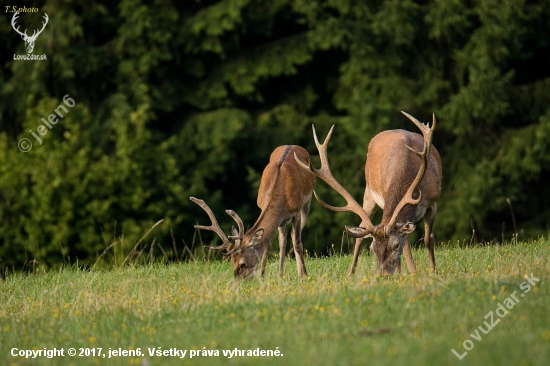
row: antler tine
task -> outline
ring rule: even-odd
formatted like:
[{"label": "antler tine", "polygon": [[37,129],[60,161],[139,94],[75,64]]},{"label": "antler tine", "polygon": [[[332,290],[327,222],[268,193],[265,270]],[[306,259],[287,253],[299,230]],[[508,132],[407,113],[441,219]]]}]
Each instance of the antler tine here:
[{"label": "antler tine", "polygon": [[330,172],[330,169],[328,161],[327,152],[327,147],[333,132],[334,127],[335,125],[332,126],[323,143],[324,144],[320,144],[318,139],[314,125],[312,125],[313,134],[315,143],[318,150],[321,161],[321,166],[320,171],[326,169]]},{"label": "antler tine", "polygon": [[241,249],[240,247],[236,247],[226,253],[222,253],[222,256],[227,257],[231,256],[234,253]]},{"label": "antler tine", "polygon": [[330,205],[325,202],[319,197],[315,191],[314,190],[314,195],[318,202],[325,208],[332,211],[339,212],[353,212],[348,209],[348,206],[343,207],[339,207]]},{"label": "antler tine", "polygon": [[364,232],[373,232],[374,228],[369,216],[366,212],[338,181],[334,177],[331,172],[327,154],[327,147],[333,131],[334,125],[331,128],[323,144],[320,144],[316,134],[315,127],[312,125],[314,140],[318,150],[321,161],[321,169],[314,169],[310,163],[309,167],[304,163],[295,155],[296,161],[304,168],[309,170],[324,181],[337,192],[346,200],[347,205],[343,207],[337,207],[329,205],[322,201],[314,191],[314,194],[319,203],[324,207],[330,210],[338,212],[352,212],[358,215],[363,221],[366,227]]},{"label": "antler tine", "polygon": [[393,214],[389,222],[385,227],[385,231],[395,225],[398,215],[406,204],[410,204],[412,205],[417,204],[422,200],[422,192],[419,190],[418,198],[414,199],[412,195],[420,183],[425,173],[430,152],[432,138],[436,123],[435,114],[433,114],[433,122],[431,127],[427,124],[422,123],[412,116],[402,111],[402,113],[410,119],[421,131],[424,138],[423,151],[419,152],[407,145],[405,145],[410,151],[421,158],[421,163],[420,168],[415,178],[407,191],[395,209]]},{"label": "antler tine", "polygon": [[238,235],[234,236],[230,236],[227,238],[234,240],[242,240],[244,235],[244,226],[243,222],[236,212],[232,210],[226,210],[226,213],[230,215],[236,222],[238,226]]},{"label": "antler tine", "polygon": [[216,250],[220,250],[224,249],[231,250],[232,244],[219,225],[212,211],[206,203],[202,200],[194,197],[190,197],[190,200],[200,206],[208,215],[211,220],[212,225],[208,226],[198,225],[193,226],[198,229],[213,231],[218,234],[222,240],[223,244],[219,246],[205,246],[206,248]]},{"label": "antler tine", "polygon": [[421,131],[426,132],[432,131],[432,133],[435,126],[435,114],[433,114],[433,121],[431,129],[429,126],[429,123],[424,124],[411,115],[403,111],[400,112],[403,114],[415,124]]}]

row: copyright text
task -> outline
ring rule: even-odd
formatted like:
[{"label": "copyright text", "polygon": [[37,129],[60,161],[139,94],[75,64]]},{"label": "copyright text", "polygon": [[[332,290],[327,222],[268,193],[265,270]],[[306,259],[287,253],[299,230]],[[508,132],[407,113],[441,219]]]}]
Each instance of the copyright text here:
[{"label": "copyright text", "polygon": [[33,358],[44,357],[49,358],[70,356],[68,357],[94,357],[105,358],[128,357],[141,357],[145,356],[154,357],[174,357],[182,359],[185,358],[208,357],[224,357],[228,358],[239,357],[284,357],[278,347],[274,349],[262,349],[258,348],[252,349],[227,349],[223,350],[211,349],[184,349],[172,348],[164,349],[161,347],[149,347],[145,348],[128,349],[118,348],[68,348],[66,353],[64,348],[42,349],[25,349],[11,348],[11,356],[16,357]]}]

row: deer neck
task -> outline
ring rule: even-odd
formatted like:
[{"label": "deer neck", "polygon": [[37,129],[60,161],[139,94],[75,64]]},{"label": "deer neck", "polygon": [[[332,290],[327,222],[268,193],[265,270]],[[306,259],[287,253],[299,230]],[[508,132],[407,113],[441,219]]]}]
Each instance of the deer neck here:
[{"label": "deer neck", "polygon": [[249,230],[250,233],[253,233],[262,228],[264,229],[264,233],[262,242],[261,247],[263,252],[269,245],[273,236],[274,236],[278,229],[284,221],[281,217],[280,212],[277,208],[272,207],[268,207],[264,210],[263,210],[255,223]]}]

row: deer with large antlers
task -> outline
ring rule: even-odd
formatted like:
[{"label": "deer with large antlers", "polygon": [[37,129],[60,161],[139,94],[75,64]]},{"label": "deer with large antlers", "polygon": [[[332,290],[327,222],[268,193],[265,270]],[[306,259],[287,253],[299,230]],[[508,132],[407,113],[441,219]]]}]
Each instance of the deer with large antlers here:
[{"label": "deer with large antlers", "polygon": [[[401,255],[404,253],[409,271],[415,273],[416,269],[408,241],[408,235],[416,228],[415,223],[424,218],[424,242],[427,248],[432,269],[435,271],[435,266],[433,226],[437,209],[436,202],[440,196],[441,189],[442,169],[441,160],[436,148],[431,145],[432,136],[436,122],[434,114],[431,128],[408,114],[402,111],[421,131],[423,136],[404,130],[390,130],[382,132],[374,137],[369,144],[365,169],[366,187],[362,206],[341,186],[331,173],[327,155],[327,146],[334,127],[333,125],[323,144],[319,143],[314,126],[313,133],[321,160],[321,169],[315,169],[297,156],[296,159],[300,165],[320,178],[339,193],[347,202],[346,207],[335,207],[327,204],[320,199],[314,191],[315,196],[322,206],[332,211],[352,212],[358,215],[362,220],[359,227],[346,227],[346,231],[356,240],[349,276],[354,274],[362,240],[366,237],[374,238],[369,249],[376,254],[379,274],[393,274],[396,269],[401,270]],[[375,226],[371,220],[377,205],[384,210],[381,222]]]},{"label": "deer with large antlers", "polygon": [[256,275],[258,265],[261,259],[261,276],[264,276],[268,254],[271,248],[271,239],[278,230],[280,252],[279,265],[279,277],[283,277],[283,270],[287,239],[287,224],[292,223],[291,234],[299,277],[307,275],[303,254],[301,234],[308,217],[313,190],[316,180],[315,175],[299,167],[293,156],[297,156],[303,161],[309,162],[309,155],[306,150],[299,146],[291,145],[277,147],[271,155],[269,163],[263,171],[257,201],[261,213],[254,225],[245,232],[243,222],[235,212],[230,210],[225,211],[237,222],[238,230],[232,227],[232,236],[226,236],[217,221],[212,211],[203,200],[192,197],[189,199],[201,207],[210,217],[212,224],[208,226],[196,225],[195,228],[213,231],[219,235],[222,240],[222,245],[206,248],[217,250],[227,250],[222,254],[226,257],[230,256],[234,271],[235,278],[243,278],[250,279]]},{"label": "deer with large antlers", "polygon": [[16,29],[16,22],[19,12],[16,12],[12,18],[11,24],[13,28],[17,33],[21,35],[25,43],[25,46],[27,53],[32,53],[34,48],[35,42],[37,38],[45,28],[49,20],[48,15],[44,13],[45,22],[42,23],[43,25],[41,30],[34,30],[33,34],[30,36],[27,35],[27,29],[23,32],[19,31],[19,25]]}]

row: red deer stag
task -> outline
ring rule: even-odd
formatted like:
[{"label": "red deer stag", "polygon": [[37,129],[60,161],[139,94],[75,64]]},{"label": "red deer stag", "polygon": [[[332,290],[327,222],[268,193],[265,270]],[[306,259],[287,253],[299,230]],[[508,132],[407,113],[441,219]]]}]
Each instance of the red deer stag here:
[{"label": "red deer stag", "polygon": [[[348,201],[346,207],[336,207],[328,205],[319,198],[315,192],[315,196],[322,206],[330,210],[342,212],[352,212],[358,215],[362,221],[359,227],[346,227],[346,231],[356,239],[353,258],[349,274],[354,275],[362,240],[366,237],[374,238],[369,250],[376,254],[379,274],[393,274],[396,268],[401,271],[401,254],[404,253],[409,271],[414,273],[416,269],[409,246],[408,235],[416,228],[415,223],[424,218],[424,242],[427,248],[432,269],[436,268],[434,253],[434,236],[432,231],[437,209],[436,204],[441,191],[442,167],[440,157],[435,147],[430,146],[436,122],[434,114],[431,128],[408,114],[402,111],[422,132],[423,136],[404,130],[390,130],[382,132],[374,137],[369,144],[365,169],[366,185],[362,208],[354,199],[336,180],[331,173],[327,156],[327,148],[334,126],[332,127],[323,145],[319,144],[314,126],[313,133],[322,164],[319,170],[295,157],[300,165],[322,179]],[[381,222],[375,226],[370,222],[377,205],[384,210]]]},{"label": "red deer stag", "polygon": [[[231,257],[235,278],[243,278],[250,279],[256,275],[258,263],[262,260],[261,276],[264,276],[268,254],[271,248],[271,239],[278,228],[280,250],[279,277],[282,277],[287,239],[287,224],[292,223],[291,235],[297,264],[298,276],[307,276],[303,255],[303,248],[301,238],[301,232],[306,223],[309,213],[312,194],[316,179],[315,175],[300,168],[292,155],[298,156],[303,161],[309,162],[309,155],[305,149],[299,146],[287,145],[276,148],[271,155],[269,163],[263,171],[257,200],[261,213],[254,225],[244,234],[242,220],[231,210],[225,211],[237,221],[239,230],[232,229],[232,236],[227,237],[217,222],[213,213],[203,200],[192,197],[189,198],[206,211],[212,222],[211,226],[196,225],[195,228],[214,231],[220,236],[223,242],[221,246],[207,248],[228,251],[222,255]],[[230,240],[235,240],[234,246]]]}]

